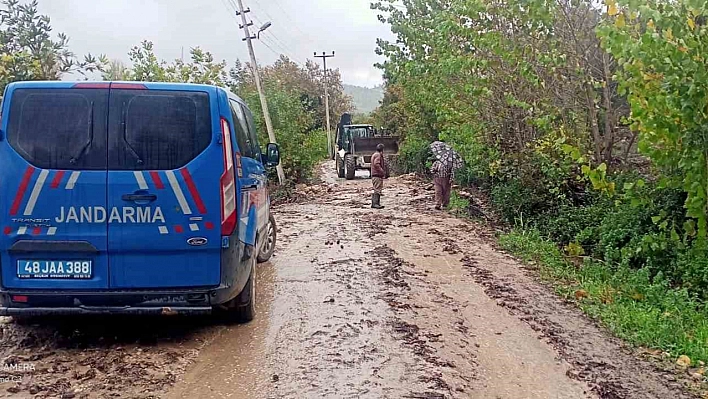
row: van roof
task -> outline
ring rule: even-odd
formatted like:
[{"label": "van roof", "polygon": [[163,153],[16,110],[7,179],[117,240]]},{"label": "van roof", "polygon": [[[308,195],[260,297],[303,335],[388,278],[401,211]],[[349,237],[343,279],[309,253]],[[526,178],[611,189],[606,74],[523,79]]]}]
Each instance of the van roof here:
[{"label": "van roof", "polygon": [[185,83],[157,82],[123,81],[22,81],[10,83],[9,86],[16,88],[71,88],[78,85],[85,86],[98,86],[118,84],[119,85],[142,85],[149,89],[168,89],[176,90],[174,89],[197,91],[209,91],[217,89],[217,86],[201,84]]}]

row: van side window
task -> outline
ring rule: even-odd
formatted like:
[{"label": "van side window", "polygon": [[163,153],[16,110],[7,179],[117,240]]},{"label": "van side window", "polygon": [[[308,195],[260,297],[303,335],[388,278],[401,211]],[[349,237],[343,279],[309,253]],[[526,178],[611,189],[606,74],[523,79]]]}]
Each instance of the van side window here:
[{"label": "van side window", "polygon": [[239,103],[233,100],[229,100],[231,108],[233,120],[234,120],[234,129],[236,133],[237,141],[241,155],[250,158],[256,158],[256,154],[254,154],[252,145],[248,131],[246,119],[242,109]]},{"label": "van side window", "polygon": [[253,115],[249,109],[245,106],[242,106],[244,114],[245,114],[248,127],[249,135],[253,150],[254,154],[258,157],[260,157],[261,152],[254,120]]}]

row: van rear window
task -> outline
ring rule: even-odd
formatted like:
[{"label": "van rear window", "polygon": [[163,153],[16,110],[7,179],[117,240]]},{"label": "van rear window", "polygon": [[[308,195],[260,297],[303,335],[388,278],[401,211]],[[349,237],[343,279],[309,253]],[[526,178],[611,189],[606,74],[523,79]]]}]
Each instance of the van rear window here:
[{"label": "van rear window", "polygon": [[209,97],[207,93],[182,91],[159,91],[113,90],[111,94],[109,133],[109,156],[108,167],[112,170],[171,170],[183,167],[207,148],[212,141],[212,127]]},{"label": "van rear window", "polygon": [[106,113],[108,98],[108,90],[48,89],[19,89],[13,92],[9,113],[8,130],[7,134],[9,143],[16,152],[35,167],[46,169],[63,169],[67,170],[78,169],[88,170],[105,169],[106,165],[105,134]]}]

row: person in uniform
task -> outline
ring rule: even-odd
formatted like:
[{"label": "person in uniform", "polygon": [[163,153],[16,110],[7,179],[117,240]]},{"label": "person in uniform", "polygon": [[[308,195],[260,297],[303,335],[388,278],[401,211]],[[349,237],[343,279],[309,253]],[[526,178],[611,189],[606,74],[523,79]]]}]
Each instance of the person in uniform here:
[{"label": "person in uniform", "polygon": [[378,144],[376,152],[371,156],[371,176],[373,188],[372,201],[371,207],[375,209],[380,209],[385,208],[379,204],[383,188],[383,180],[388,177],[387,174],[387,169],[383,153],[384,149],[383,144]]}]

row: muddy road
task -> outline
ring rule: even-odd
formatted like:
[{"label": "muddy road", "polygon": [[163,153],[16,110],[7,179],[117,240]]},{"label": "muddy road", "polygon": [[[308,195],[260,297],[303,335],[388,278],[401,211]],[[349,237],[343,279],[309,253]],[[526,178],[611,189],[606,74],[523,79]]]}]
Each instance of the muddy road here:
[{"label": "muddy road", "polygon": [[220,325],[209,319],[87,319],[44,322],[40,325],[18,325],[8,318],[0,322],[0,350],[5,364],[25,365],[19,369],[0,369],[0,397],[57,398],[476,398],[488,399],[549,398],[698,398],[685,378],[664,370],[614,339],[536,279],[535,273],[494,248],[491,233],[483,226],[434,211],[426,185],[405,177],[388,179],[382,202],[387,208],[377,212],[368,208],[370,180],[361,178],[351,182],[336,180],[329,164],[322,171],[323,184],[308,188],[300,202],[275,207],[279,227],[278,246],[273,260],[258,269],[258,317],[249,325]]}]

